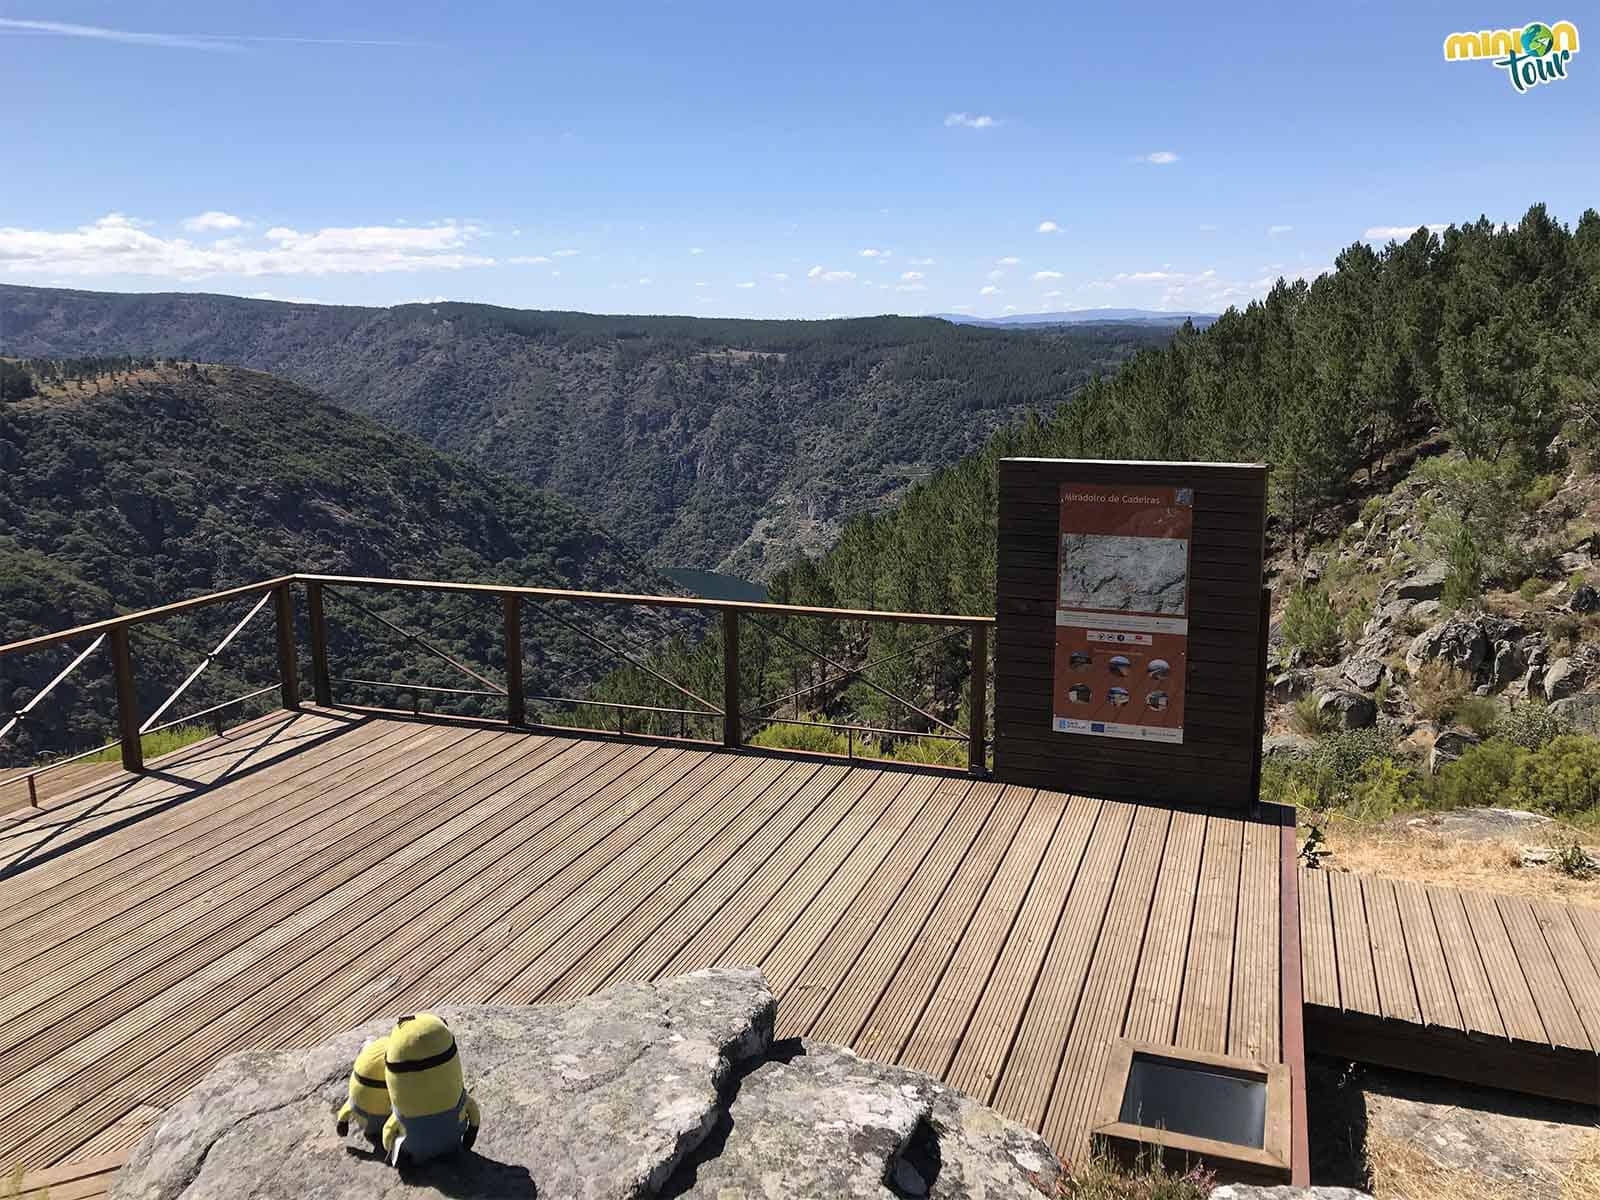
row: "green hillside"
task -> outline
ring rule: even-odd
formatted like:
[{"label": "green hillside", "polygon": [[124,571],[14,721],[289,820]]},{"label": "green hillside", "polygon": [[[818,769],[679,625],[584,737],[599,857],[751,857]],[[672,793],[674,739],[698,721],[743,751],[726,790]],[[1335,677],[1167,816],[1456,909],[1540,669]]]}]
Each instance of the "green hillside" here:
[{"label": "green hillside", "polygon": [[[672,590],[562,499],[512,483],[336,407],[312,392],[264,374],[227,367],[104,361],[23,364],[36,396],[0,400],[0,643],[291,571],[517,583],[602,590]],[[499,678],[503,662],[500,610],[496,602],[364,592],[359,600]],[[334,668],[347,674],[473,688],[482,685],[396,639],[361,610],[330,600]],[[108,666],[102,653],[31,718],[20,746],[0,750],[6,763],[88,746],[107,732],[112,709]],[[150,710],[249,607],[237,603],[137,629],[132,636],[145,712]],[[173,713],[177,716],[276,680],[270,610],[262,613]],[[572,632],[529,613],[526,635],[529,691],[579,686],[603,665],[603,656]],[[0,660],[0,713],[18,708],[68,660],[71,651],[56,649]],[[346,697],[394,705],[410,704],[401,693],[344,689]],[[650,638],[660,621],[643,615],[628,622],[629,636]],[[594,617],[596,631],[619,629],[620,615]],[[14,363],[5,396],[19,395],[21,374]]]},{"label": "green hillside", "polygon": [[294,379],[403,431],[572,501],[657,566],[713,570],[761,580],[793,558],[825,550],[848,519],[890,505],[908,486],[981,446],[992,432],[1027,412],[1050,412],[1084,383],[1142,348],[1166,343],[1171,329],[1136,325],[1081,325],[1037,333],[965,327],[933,319],[887,317],[840,321],[772,321],[586,315],[447,303],[378,309],[300,305],[204,295],[120,295],[0,286],[0,353],[20,356],[135,354],[241,364]]}]

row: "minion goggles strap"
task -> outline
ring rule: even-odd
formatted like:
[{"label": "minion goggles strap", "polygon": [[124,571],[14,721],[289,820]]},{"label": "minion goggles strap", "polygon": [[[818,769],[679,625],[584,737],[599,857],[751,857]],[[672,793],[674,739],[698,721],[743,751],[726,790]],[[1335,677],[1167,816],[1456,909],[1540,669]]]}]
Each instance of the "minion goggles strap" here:
[{"label": "minion goggles strap", "polygon": [[424,1059],[399,1061],[386,1060],[386,1070],[401,1073],[423,1071],[450,1061],[457,1055],[457,1048],[453,1040],[451,1045],[444,1051]]}]

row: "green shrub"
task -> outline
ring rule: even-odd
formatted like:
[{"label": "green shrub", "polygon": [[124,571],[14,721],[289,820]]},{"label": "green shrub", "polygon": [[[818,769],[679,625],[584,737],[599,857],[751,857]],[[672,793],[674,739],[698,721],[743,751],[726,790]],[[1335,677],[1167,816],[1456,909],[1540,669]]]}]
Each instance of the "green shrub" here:
[{"label": "green shrub", "polygon": [[1412,676],[1408,685],[1408,696],[1420,716],[1436,725],[1445,723],[1453,718],[1461,701],[1471,690],[1471,679],[1466,673],[1439,660],[1422,663]]},{"label": "green shrub", "polygon": [[1367,760],[1363,765],[1358,778],[1350,790],[1350,806],[1358,815],[1368,818],[1381,818],[1407,807],[1414,801],[1417,789],[1415,770],[1386,756]]},{"label": "green shrub", "polygon": [[1447,569],[1440,600],[1442,607],[1447,611],[1454,611],[1467,605],[1482,595],[1485,566],[1483,554],[1476,537],[1465,522],[1453,522],[1449,533],[1445,535],[1443,557]]},{"label": "green shrub", "polygon": [[967,748],[965,744],[944,738],[932,737],[923,737],[914,739],[903,739],[895,743],[887,757],[900,762],[953,766],[963,766],[967,760]]},{"label": "green shrub", "polygon": [[1336,784],[1349,787],[1361,780],[1368,762],[1392,756],[1397,731],[1392,722],[1382,721],[1368,728],[1343,731],[1326,738],[1318,748],[1314,760],[1317,767],[1328,775]]},{"label": "green shrub", "polygon": [[[193,725],[182,725],[143,735],[141,741],[143,759],[148,761],[213,736],[213,731],[208,727]],[[119,746],[111,746],[94,755],[88,757],[85,761],[96,762],[107,762],[120,761],[121,753]]]},{"label": "green shrub", "polygon": [[1535,700],[1525,700],[1502,715],[1496,727],[1496,735],[1525,750],[1539,750],[1562,734],[1571,732],[1571,727],[1545,704]]},{"label": "green shrub", "polygon": [[1282,631],[1286,642],[1292,647],[1300,650],[1314,662],[1328,662],[1336,658],[1342,646],[1342,636],[1339,617],[1324,586],[1300,585],[1290,593],[1282,618]]},{"label": "green shrub", "polygon": [[1334,712],[1320,709],[1318,696],[1308,695],[1295,701],[1293,714],[1290,719],[1290,726],[1296,732],[1307,736],[1320,738],[1333,734],[1339,727],[1339,719]]},{"label": "green shrub", "polygon": [[1522,493],[1521,502],[1524,508],[1531,511],[1541,508],[1552,499],[1560,488],[1561,478],[1554,473],[1538,475],[1532,479]]},{"label": "green shrub", "polygon": [[1456,703],[1453,718],[1457,724],[1466,726],[1480,737],[1487,737],[1495,728],[1501,716],[1501,707],[1488,697],[1475,695],[1466,695]]},{"label": "green shrub", "polygon": [[[749,738],[749,744],[763,748],[846,755],[849,751],[849,740],[845,733],[826,728],[783,724],[767,724]],[[822,721],[822,717],[812,713],[804,713],[797,719],[809,721]]]},{"label": "green shrub", "polygon": [[1373,605],[1371,601],[1363,597],[1344,614],[1341,623],[1341,630],[1344,640],[1352,645],[1360,643],[1366,623],[1373,615]]},{"label": "green shrub", "polygon": [[1593,877],[1594,869],[1587,851],[1575,835],[1558,831],[1552,838],[1551,847],[1556,852],[1551,864],[1561,873],[1571,878],[1585,880]]},{"label": "green shrub", "polygon": [[1544,580],[1537,576],[1531,576],[1522,582],[1519,588],[1519,594],[1524,601],[1530,603],[1534,603],[1549,585]]},{"label": "green shrub", "polygon": [[1469,747],[1458,760],[1444,765],[1433,782],[1433,802],[1444,808],[1505,806],[1515,777],[1528,751],[1504,739],[1495,738],[1478,745]]},{"label": "green shrub", "polygon": [[1600,739],[1567,733],[1556,738],[1539,751],[1525,754],[1518,764],[1512,783],[1517,798],[1525,805],[1560,814],[1573,814],[1586,811],[1600,804]]},{"label": "green shrub", "polygon": [[1096,1154],[1087,1166],[1072,1170],[1069,1177],[1062,1179],[1055,1194],[1075,1200],[1205,1200],[1211,1194],[1215,1181],[1214,1175],[1203,1167],[1196,1167],[1179,1176],[1165,1169],[1158,1156],[1142,1155],[1131,1171]]}]

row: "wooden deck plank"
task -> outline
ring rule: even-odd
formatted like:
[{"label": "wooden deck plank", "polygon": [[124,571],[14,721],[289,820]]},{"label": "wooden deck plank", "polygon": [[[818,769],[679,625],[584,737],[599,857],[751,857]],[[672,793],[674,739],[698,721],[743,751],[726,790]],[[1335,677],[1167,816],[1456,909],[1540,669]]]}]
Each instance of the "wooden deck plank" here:
[{"label": "wooden deck plank", "polygon": [[855,844],[878,822],[905,780],[884,784],[869,770],[857,766],[841,786],[852,803],[832,828],[813,827],[761,867],[745,889],[719,910],[717,920],[702,929],[662,968],[666,976],[716,965],[748,965],[755,960],[753,947],[764,947],[785,928],[800,906],[809,900]]},{"label": "wooden deck plank", "polygon": [[1572,905],[1569,910],[1569,916],[1573,923],[1575,932],[1588,955],[1591,963],[1597,972],[1600,972],[1600,908],[1584,905]]},{"label": "wooden deck plank", "polygon": [[393,745],[375,768],[360,758],[345,772],[334,772],[327,785],[310,793],[298,779],[285,780],[283,786],[310,803],[313,795],[320,803],[283,827],[268,813],[261,825],[250,825],[249,813],[234,820],[247,823],[244,832],[233,834],[232,826],[192,840],[173,830],[167,847],[142,863],[115,863],[119,870],[106,879],[106,869],[85,869],[86,891],[37,916],[38,938],[6,945],[4,970],[25,966],[36,975],[113,943],[127,947],[130,930],[153,935],[158,927],[151,923],[172,910],[176,898],[188,895],[182,885],[204,874],[208,895],[215,904],[225,903],[257,877],[262,862],[293,863],[304,853],[304,847],[338,822],[353,822],[359,810],[349,800],[380,786],[404,769],[459,742],[462,737],[416,740],[402,747]]},{"label": "wooden deck plank", "polygon": [[1252,820],[1245,822],[1228,1032],[1228,1053],[1235,1057],[1258,1062],[1280,1061],[1281,959],[1280,932],[1281,832],[1277,821]]},{"label": "wooden deck plank", "polygon": [[1379,997],[1379,1016],[1420,1025],[1422,1018],[1392,880],[1375,876],[1360,877]]},{"label": "wooden deck plank", "polygon": [[1512,949],[1533,997],[1546,1032],[1553,1046],[1590,1050],[1596,1049],[1589,1037],[1529,900],[1520,896],[1501,895],[1494,898],[1503,919]]},{"label": "wooden deck plank", "polygon": [[1425,1026],[1462,1031],[1465,1027],[1452,982],[1443,946],[1427,893],[1423,885],[1411,880],[1397,880],[1393,886],[1405,943],[1405,950],[1411,964],[1412,976],[1416,986],[1421,1021]]},{"label": "wooden deck plank", "polygon": [[166,980],[184,977],[199,957],[216,954],[220,938],[232,938],[234,945],[271,926],[300,897],[359,871],[357,854],[379,829],[401,838],[405,821],[420,807],[451,799],[456,794],[440,790],[443,784],[517,751],[515,745],[496,738],[461,743],[458,757],[424,756],[386,783],[402,783],[384,813],[374,821],[359,809],[350,809],[341,835],[314,854],[299,853],[264,862],[239,885],[163,898],[165,909],[137,906],[100,929],[110,935],[59,944],[52,955],[33,964],[32,980],[0,1001],[0,1054],[48,1029],[60,1037],[70,1029],[59,1022],[96,1003],[124,1004],[155,992]]},{"label": "wooden deck plank", "polygon": [[[302,777],[313,773],[329,789],[360,771],[381,771],[409,746],[433,740],[420,738],[397,723],[373,722],[355,727],[272,768],[245,786],[242,781],[223,783],[189,803],[139,823],[126,837],[112,838],[73,858],[74,872],[49,887],[30,877],[31,892],[7,914],[16,921],[26,920],[34,937],[63,938],[77,936],[110,913],[122,911],[155,892],[137,890],[159,880],[170,888],[193,878],[195,872],[171,873],[178,865],[194,863],[197,871],[210,869],[213,860],[199,856],[225,845],[232,861],[256,842],[250,836],[310,818],[323,792],[308,792],[301,784]],[[0,930],[0,945],[10,945],[7,933]]]},{"label": "wooden deck plank", "polygon": [[1372,948],[1372,940],[1359,876],[1333,871],[1328,878],[1330,892],[1334,946],[1339,975],[1340,1007],[1345,1011],[1380,1016],[1382,1012]]},{"label": "wooden deck plank", "polygon": [[653,911],[653,905],[669,906],[682,894],[667,885],[677,871],[730,824],[744,815],[763,813],[800,790],[817,768],[815,763],[778,762],[761,764],[722,797],[709,804],[700,797],[669,822],[663,822],[626,853],[610,856],[603,868],[567,899],[559,921],[545,922],[550,940],[508,985],[491,998],[498,1003],[530,1003],[541,999],[555,981],[623,922]]},{"label": "wooden deck plank", "polygon": [[[521,796],[507,785],[534,766],[496,753],[447,782],[416,785],[438,823],[419,836],[406,822],[407,807],[395,812],[397,827],[355,856],[341,855],[337,866],[345,881],[330,890],[325,883],[330,867],[303,887],[286,913],[248,941],[240,941],[233,924],[225,931],[232,948],[198,971],[191,971],[148,1003],[98,1028],[93,1034],[17,1078],[18,1099],[46,1080],[52,1088],[40,1103],[52,1110],[91,1095],[101,1108],[180,1074],[179,1065],[211,1062],[222,1048],[215,1043],[238,1017],[238,1004],[264,1004],[267,987],[324,944],[344,939],[354,957],[366,944],[329,920],[352,902],[393,912],[385,886],[403,889],[418,875],[432,872],[442,847],[451,846]],[[587,761],[613,756],[613,749],[576,742],[567,753]],[[152,1053],[180,1036],[193,1043],[185,1052]],[[10,1094],[0,1106],[0,1138],[8,1131]],[[50,1134],[41,1137],[39,1152],[59,1148]]]},{"label": "wooden deck plank", "polygon": [[617,912],[609,922],[584,919],[592,929],[605,925],[599,937],[591,937],[536,997],[539,1003],[559,1002],[587,995],[699,893],[707,881],[722,872],[737,853],[767,833],[769,826],[787,812],[800,810],[805,806],[792,801],[813,786],[821,764],[797,764],[723,821],[702,823],[701,836],[651,865],[658,869],[650,878],[637,880],[636,897],[622,892],[606,903]]},{"label": "wooden deck plank", "polygon": [[[1013,1106],[1009,1112],[1043,1131],[1047,1140],[1067,1157],[1081,1162],[1090,1150],[1088,1130],[1113,1041],[1119,1036],[1145,939],[1172,813],[1156,806],[1139,806],[1134,814],[1124,854],[1113,877],[1105,915],[1090,937],[1087,922],[1064,921],[1057,937],[1074,947],[1062,969],[1069,980],[1081,975],[1083,982],[1073,999],[1069,1023],[1043,1045],[1041,1059],[1049,1064],[1051,1077],[1040,1107]],[[1020,1069],[1031,1061],[1020,1038],[1017,1051],[1008,1065],[999,1098],[1006,1103]],[[1041,992],[1030,1004],[1025,1018],[1035,1023],[1048,1017],[1053,1001]]]},{"label": "wooden deck plank", "polygon": [[1427,886],[1425,890],[1438,934],[1453,994],[1465,1031],[1500,1038],[1508,1037],[1507,1030],[1482,960],[1482,954],[1467,917],[1460,891],[1450,888]]},{"label": "wooden deck plank", "polygon": [[[916,820],[840,914],[794,975],[794,985],[787,990],[780,1014],[780,1026],[792,1036],[805,1036],[833,996],[852,976],[880,981],[887,977],[882,962],[864,958],[864,952],[876,933],[909,911],[925,907],[917,898],[918,887],[948,876],[955,864],[947,852],[943,863],[936,857],[954,844],[968,845],[989,808],[966,804],[974,785],[969,780],[929,780],[932,794]],[[781,944],[770,958],[775,962],[784,948]]]},{"label": "wooden deck plank", "polygon": [[1108,813],[1108,837],[1119,853],[1127,828],[1119,819],[1125,807],[1074,795],[1070,800],[1022,904],[1018,908],[985,985],[949,1059],[939,1065],[936,1074],[987,1103],[993,1094],[1023,1016],[1026,999],[1033,991],[1079,871],[1104,812]]},{"label": "wooden deck plank", "polygon": [[1600,977],[1577,930],[1573,917],[1573,907],[1547,900],[1534,900],[1532,904],[1532,912],[1592,1047],[1600,1050]]},{"label": "wooden deck plank", "polygon": [[976,842],[964,854],[957,872],[914,933],[886,984],[862,1011],[863,1000],[853,1002],[843,993],[837,994],[819,1027],[818,1036],[828,1029],[837,1040],[853,1045],[868,1056],[895,1062],[968,932],[980,906],[990,891],[1033,804],[1035,790],[1003,785],[993,813]]},{"label": "wooden deck plank", "polygon": [[369,912],[364,930],[375,948],[341,962],[341,945],[333,942],[294,973],[306,982],[283,988],[269,1028],[257,1038],[272,1046],[313,1042],[386,1013],[436,1006],[446,988],[464,977],[468,965],[488,961],[516,931],[533,923],[512,924],[531,907],[545,913],[582,878],[569,870],[610,830],[643,831],[691,795],[697,783],[717,779],[721,769],[702,752],[662,750],[641,756],[636,749],[579,778],[559,776],[545,782],[522,802],[526,813],[464,859],[422,883],[410,895]]},{"label": "wooden deck plank", "polygon": [[1515,953],[1493,895],[1465,890],[1459,896],[1468,925],[1472,942],[1479,950],[1486,978],[1508,1036],[1523,1041],[1550,1045],[1551,1041]]},{"label": "wooden deck plank", "polygon": [[893,864],[897,856],[907,860],[919,857],[930,827],[942,827],[959,803],[961,794],[939,790],[940,779],[926,777],[913,779],[899,792],[891,809],[896,817],[882,821],[881,834],[855,847],[829,881],[799,913],[786,930],[752,960],[762,966],[776,994],[785,999],[780,1005],[778,1031],[780,1037],[799,1036],[815,1009],[799,1002],[790,1007],[786,1000],[799,989],[822,993],[822,1000],[829,996],[837,974],[826,977],[822,971],[807,980],[806,971],[824,944],[836,939],[842,950],[851,936],[849,929],[839,929],[853,908],[867,908],[862,898],[874,881],[897,893],[906,872]]},{"label": "wooden deck plank", "polygon": [[927,927],[932,912],[958,878],[963,863],[984,844],[985,832],[991,827],[1004,790],[992,782],[969,783],[951,780],[941,782],[940,789],[964,790],[961,806],[888,911],[862,931],[865,938],[853,962],[804,1026],[804,1035],[823,1041],[850,1043],[856,1037],[871,1011],[899,975],[901,966]]},{"label": "wooden deck plank", "polygon": [[1199,893],[1199,879],[1207,820],[1203,814],[1178,810],[1173,813],[1151,913],[1123,1027],[1123,1037],[1139,1042],[1174,1044],[1195,904]]},{"label": "wooden deck plank", "polygon": [[[228,1052],[309,1044],[375,1017],[452,1000],[571,998],[618,979],[656,976],[719,962],[763,962],[785,998],[786,1032],[820,1034],[888,1059],[921,1054],[980,1072],[1001,1106],[1081,1141],[1079,1099],[1113,1037],[1137,1014],[1176,1026],[1191,910],[1208,818],[912,771],[620,740],[584,740],[479,726],[317,711],[262,723],[252,735],[190,757],[179,782],[140,780],[105,798],[87,794],[25,836],[48,855],[1,885],[0,964],[46,964],[42,990],[0,971],[0,1079],[0,1159],[37,1167],[130,1147],[159,1113]],[[1229,945],[1235,959],[1275,935],[1258,930]],[[1261,895],[1235,902],[1239,920],[1256,921]],[[1178,945],[1178,967],[1155,962],[1156,945]],[[1228,983],[1243,998],[1254,984],[1237,968]],[[32,908],[14,916],[4,899],[33,895]],[[1155,931],[1157,903],[1179,929]],[[1139,1003],[1146,966],[1156,987]]]},{"label": "wooden deck plank", "polygon": [[915,1018],[902,1029],[888,1031],[878,1044],[876,1055],[916,1069],[941,1075],[959,1048],[973,1010],[977,1007],[1017,915],[1071,805],[1066,799],[1032,793],[1032,801],[999,869],[977,907],[953,953],[946,962],[940,980]]},{"label": "wooden deck plank", "polygon": [[[1015,1004],[1015,1032],[984,1092],[974,1093],[1037,1128],[1043,1123],[1091,971],[1126,856],[1137,854],[1159,818],[1164,832],[1166,812],[1107,802],[1102,805],[1080,865],[1051,931],[1040,968],[1025,1002]],[[1142,929],[1143,912],[1137,916]]]},{"label": "wooden deck plank", "polygon": [[254,780],[274,766],[297,770],[292,761],[299,751],[325,738],[336,737],[349,726],[322,715],[285,716],[251,737],[215,739],[207,752],[163,768],[161,772],[136,775],[120,773],[115,779],[85,790],[56,807],[23,813],[0,829],[0,883],[23,873],[38,889],[73,874],[62,858],[103,842],[108,834],[118,834],[117,847],[126,832],[175,809],[183,809],[195,795],[208,795],[221,781]]},{"label": "wooden deck plank", "polygon": [[1334,1009],[1341,1008],[1338,968],[1335,958],[1333,924],[1329,878],[1331,872],[1320,869],[1299,868],[1299,882],[1304,1002]]},{"label": "wooden deck plank", "polygon": [[1243,828],[1239,821],[1210,816],[1207,826],[1198,891],[1178,1017],[1176,1045],[1186,1048],[1216,1054],[1226,1053],[1227,1033],[1243,845]]},{"label": "wooden deck plank", "polygon": [[705,928],[717,914],[793,836],[806,827],[832,828],[851,804],[840,788],[850,773],[838,764],[826,763],[762,830],[736,847],[733,853],[719,864],[715,860],[694,864],[701,881],[693,893],[655,928],[644,933],[636,945],[618,962],[599,957],[581,972],[571,973],[562,984],[571,984],[571,995],[581,995],[618,982],[655,979],[670,958]]}]

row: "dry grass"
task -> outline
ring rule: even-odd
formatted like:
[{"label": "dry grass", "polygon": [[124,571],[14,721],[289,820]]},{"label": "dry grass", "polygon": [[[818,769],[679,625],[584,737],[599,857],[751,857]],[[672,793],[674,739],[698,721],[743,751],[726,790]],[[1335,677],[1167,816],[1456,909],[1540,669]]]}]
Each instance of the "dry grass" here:
[{"label": "dry grass", "polygon": [[1535,1200],[1541,1193],[1506,1180],[1493,1178],[1474,1172],[1449,1168],[1437,1163],[1412,1143],[1369,1132],[1367,1140],[1367,1159],[1374,1195],[1379,1200]]},{"label": "dry grass", "polygon": [[1549,866],[1522,867],[1520,849],[1515,843],[1495,840],[1477,841],[1449,837],[1422,829],[1360,823],[1335,818],[1325,827],[1326,847],[1330,852],[1324,867],[1413,880],[1425,883],[1600,905],[1600,878],[1574,879]]},{"label": "dry grass", "polygon": [[1546,1180],[1524,1184],[1439,1164],[1411,1142],[1369,1132],[1367,1143],[1367,1158],[1375,1200],[1600,1200],[1600,1133],[1589,1135],[1576,1157],[1561,1170],[1552,1169]]}]

